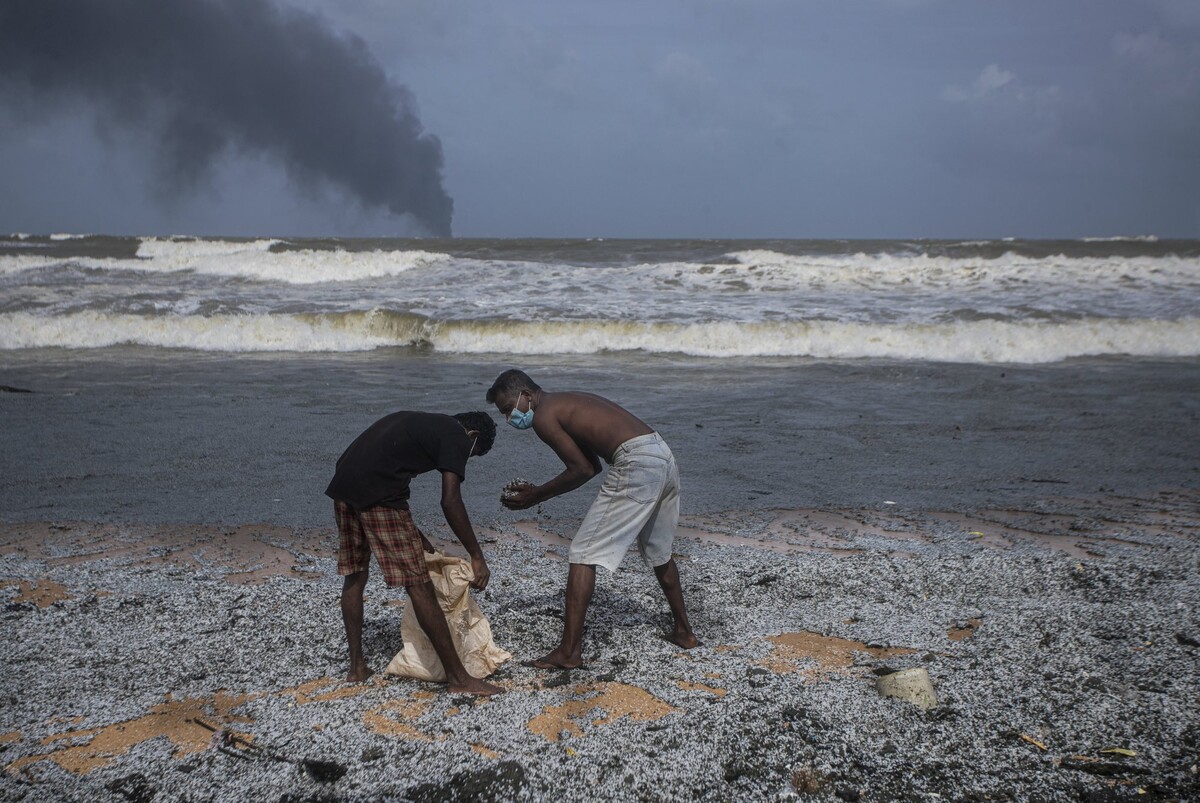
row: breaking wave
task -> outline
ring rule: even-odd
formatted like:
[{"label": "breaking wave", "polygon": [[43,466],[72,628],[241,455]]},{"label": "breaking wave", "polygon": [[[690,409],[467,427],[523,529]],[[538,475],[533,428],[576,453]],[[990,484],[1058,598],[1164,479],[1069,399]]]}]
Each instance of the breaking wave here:
[{"label": "breaking wave", "polygon": [[341,250],[297,250],[271,251],[272,247],[283,242],[279,240],[232,241],[216,240],[147,238],[141,241],[134,259],[102,258],[92,257],[0,256],[0,275],[70,265],[98,271],[134,271],[149,274],[191,273],[202,275],[293,285],[360,281],[398,275],[423,266],[443,263],[451,258],[447,255],[419,250],[357,252]]},{"label": "breaking wave", "polygon": [[607,321],[518,322],[502,320],[439,321],[414,315],[375,310],[366,312],[243,315],[136,315],[83,311],[55,317],[22,311],[0,315],[0,350],[57,347],[78,349],[101,348],[127,344],[218,352],[347,352],[392,347],[425,348],[440,352],[575,355],[631,351],[704,357],[805,357],[831,359],[879,358],[974,363],[1045,363],[1086,356],[1125,355],[1144,357],[1200,356],[1200,317],[1175,320],[1088,319],[1059,322],[977,320],[924,324],[887,324],[823,321],[756,323],[723,322],[684,324]]}]

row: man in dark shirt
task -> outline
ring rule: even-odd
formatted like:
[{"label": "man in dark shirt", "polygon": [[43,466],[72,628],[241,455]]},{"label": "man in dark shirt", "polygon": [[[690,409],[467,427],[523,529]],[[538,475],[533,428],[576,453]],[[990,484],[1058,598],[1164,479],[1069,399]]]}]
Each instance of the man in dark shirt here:
[{"label": "man in dark shirt", "polygon": [[406,586],[419,624],[430,639],[446,671],[449,691],[484,695],[497,693],[502,689],[470,675],[461,664],[429,576],[423,552],[434,549],[414,524],[408,506],[411,478],[436,468],[442,475],[441,507],[448,525],[469,553],[474,577],[471,586],[481,591],[487,585],[490,573],[462,500],[460,487],[469,457],[486,455],[495,440],[495,424],[486,412],[467,412],[453,416],[403,410],[380,419],[360,435],[338,459],[335,475],[324,493],[334,499],[340,538],[338,553],[338,572],[345,577],[341,602],[350,655],[349,681],[362,681],[373,674],[362,656],[363,593],[368,577],[370,555],[374,552],[389,587]]}]

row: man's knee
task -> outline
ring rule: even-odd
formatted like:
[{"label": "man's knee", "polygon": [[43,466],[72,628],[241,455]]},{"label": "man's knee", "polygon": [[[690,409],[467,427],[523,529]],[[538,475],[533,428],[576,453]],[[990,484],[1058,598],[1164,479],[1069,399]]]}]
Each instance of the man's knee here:
[{"label": "man's knee", "polygon": [[568,579],[569,582],[573,579],[580,581],[594,581],[599,564],[569,562]]},{"label": "man's knee", "polygon": [[369,569],[364,569],[344,576],[343,589],[343,593],[357,591],[361,592],[365,586],[369,577]]},{"label": "man's knee", "polygon": [[431,579],[425,579],[425,580],[405,586],[408,595],[415,600],[418,599],[437,599]]}]

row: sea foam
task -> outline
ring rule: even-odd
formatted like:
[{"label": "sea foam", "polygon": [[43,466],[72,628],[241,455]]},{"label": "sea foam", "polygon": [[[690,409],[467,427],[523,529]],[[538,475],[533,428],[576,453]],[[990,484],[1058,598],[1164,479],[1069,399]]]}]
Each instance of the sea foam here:
[{"label": "sea foam", "polygon": [[139,245],[136,259],[69,257],[0,256],[0,274],[29,271],[61,266],[75,266],[97,271],[134,271],[148,274],[189,272],[194,274],[290,285],[350,282],[398,275],[423,266],[440,264],[450,259],[447,255],[419,250],[354,252],[339,250],[299,250],[271,251],[271,247],[281,242],[277,240],[235,241],[147,239]]},{"label": "sea foam", "polygon": [[730,266],[675,266],[676,270],[712,281],[737,279],[756,287],[847,287],[876,292],[889,289],[1016,290],[1035,287],[1056,288],[1062,287],[1093,291],[1098,287],[1126,289],[1132,286],[1191,286],[1200,289],[1200,260],[1193,257],[1159,256],[1152,257],[1094,256],[1072,256],[1027,257],[1010,252],[997,257],[934,256],[923,254],[863,254],[828,256],[792,255],[763,250],[752,250],[728,254],[738,264]]},{"label": "sea foam", "polygon": [[1148,357],[1200,356],[1200,317],[1173,321],[1149,320],[1090,319],[1057,323],[982,320],[937,324],[874,324],[824,321],[761,323],[654,324],[626,321],[439,321],[377,309],[368,312],[241,315],[133,315],[82,311],[56,317],[25,312],[0,315],[0,349],[58,347],[83,349],[129,344],[220,352],[333,352],[369,350],[384,347],[421,347],[450,353],[581,354],[634,351],[721,358],[742,357],[880,358],[975,363],[1045,363],[1086,356],[1125,355]]}]

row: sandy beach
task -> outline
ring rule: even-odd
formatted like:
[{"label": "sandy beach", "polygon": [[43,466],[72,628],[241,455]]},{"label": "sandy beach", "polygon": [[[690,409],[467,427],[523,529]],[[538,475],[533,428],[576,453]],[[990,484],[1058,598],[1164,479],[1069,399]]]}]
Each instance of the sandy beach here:
[{"label": "sandy beach", "polygon": [[[340,446],[377,412],[400,406],[394,376],[421,373],[414,400],[472,409],[493,369],[464,360],[367,356],[336,361],[179,360],[140,351],[136,359],[11,361],[3,383],[34,392],[3,394],[8,468],[0,485],[0,590],[4,604],[0,795],[13,800],[591,800],[780,800],[1189,800],[1200,790],[1196,735],[1200,721],[1200,494],[1195,490],[1197,366],[1191,363],[1084,363],[1043,368],[869,364],[737,367],[604,359],[533,367],[575,387],[610,388],[656,423],[681,457],[686,501],[675,552],[701,647],[686,653],[660,638],[670,619],[652,575],[632,554],[615,577],[602,572],[588,622],[584,670],[545,673],[519,664],[553,646],[561,626],[567,543],[592,495],[587,489],[523,514],[502,511],[496,493],[507,478],[548,474],[554,459],[533,440],[502,431],[493,454],[473,462],[464,490],[494,575],[480,602],[499,645],[516,656],[494,678],[507,692],[486,701],[446,693],[438,685],[378,675],[366,684],[347,684],[331,507],[320,493]],[[374,576],[368,588],[365,651],[377,671],[399,650],[402,598]],[[876,678],[907,667],[927,670],[940,703],[928,710],[877,693]],[[414,514],[449,553],[457,550],[437,512],[435,483],[414,483]]]},{"label": "sandy beach", "polygon": [[[1132,498],[1044,499],[1027,509],[976,511],[772,510],[686,517],[676,551],[703,646],[685,653],[658,637],[669,617],[651,577],[631,554],[622,572],[602,578],[590,622],[585,669],[546,673],[509,662],[494,678],[507,692],[488,701],[447,694],[437,685],[379,675],[366,684],[346,684],[331,529],[58,523],[7,524],[0,528],[0,583],[5,599],[6,704],[1,738],[5,799],[584,800],[601,788],[610,799],[978,799],[1188,800],[1200,789],[1195,736],[1199,722],[1200,494],[1177,491]],[[560,625],[566,541],[531,520],[484,532],[496,582],[480,597],[498,642],[521,658],[552,645]],[[369,589],[366,651],[377,670],[399,649],[400,596],[376,581]],[[929,711],[876,693],[877,675],[922,666],[932,678],[940,704]]]}]

